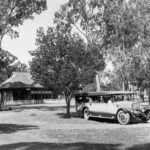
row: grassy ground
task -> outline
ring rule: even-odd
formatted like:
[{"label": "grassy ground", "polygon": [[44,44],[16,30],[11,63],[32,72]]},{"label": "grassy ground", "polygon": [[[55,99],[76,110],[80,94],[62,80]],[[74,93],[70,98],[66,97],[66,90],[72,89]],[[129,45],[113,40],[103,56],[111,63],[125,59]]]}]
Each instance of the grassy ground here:
[{"label": "grassy ground", "polygon": [[75,111],[74,105],[73,103],[71,108],[72,116],[70,119],[65,117],[65,102],[52,102],[48,104],[28,105],[22,106],[15,109],[11,111],[0,112],[0,150],[47,150],[51,149],[58,150],[104,150],[117,150],[121,149],[134,150],[139,150],[143,149],[148,150],[150,149],[150,123],[133,122],[129,125],[124,126],[117,123],[118,122],[102,119],[92,119],[88,121],[78,117]]}]

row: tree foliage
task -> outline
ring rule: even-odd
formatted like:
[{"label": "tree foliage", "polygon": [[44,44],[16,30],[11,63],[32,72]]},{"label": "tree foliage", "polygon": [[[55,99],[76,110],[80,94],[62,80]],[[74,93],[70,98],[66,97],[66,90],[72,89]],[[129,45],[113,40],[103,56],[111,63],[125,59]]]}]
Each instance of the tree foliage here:
[{"label": "tree foliage", "polygon": [[2,40],[4,36],[5,35],[7,34],[11,36],[12,37],[16,37],[18,36],[18,32],[14,30],[13,26],[14,27],[18,27],[18,26],[23,24],[24,20],[29,19],[33,19],[33,15],[35,14],[39,14],[46,9],[46,0],[1,0],[0,3],[0,46],[2,41]]},{"label": "tree foliage", "polygon": [[73,93],[81,87],[88,83],[92,83],[95,76],[96,71],[102,70],[104,67],[104,63],[103,56],[97,46],[98,45],[92,45],[87,47],[82,38],[80,38],[78,34],[70,35],[72,34],[65,34],[59,31],[52,28],[48,28],[47,32],[45,34],[42,28],[38,30],[36,43],[38,48],[35,50],[30,52],[33,57],[31,64],[30,63],[31,68],[31,72],[33,79],[42,85],[48,88],[51,88],[65,96],[68,108],[66,113],[70,114],[69,106],[70,104],[70,100],[72,97]]},{"label": "tree foliage", "polygon": [[24,72],[28,72],[29,70],[27,66],[25,65],[27,64],[21,63],[22,62],[18,61],[18,58],[14,56],[14,55],[7,51],[1,50],[0,51],[0,84],[7,79],[12,75],[12,72],[20,72],[20,71]]},{"label": "tree foliage", "polygon": [[108,7],[106,12],[105,14],[106,30],[106,34],[109,38],[106,39],[107,43],[106,41],[109,51],[107,50],[112,57],[115,68],[114,72],[117,77],[115,80],[118,79],[119,83],[121,80],[124,84],[126,88],[124,89],[128,89],[128,82],[132,83],[134,82],[143,88],[145,78],[147,78],[147,71],[145,66],[149,65],[148,64],[149,50],[149,41],[150,33],[149,35],[150,22],[149,17],[150,19],[150,8],[149,1],[147,0],[139,1],[141,0],[130,0],[127,2],[124,0],[119,0],[115,1],[111,1],[110,3],[110,7]]},{"label": "tree foliage", "polygon": [[0,83],[7,79],[8,77],[8,73],[10,65],[14,62],[17,58],[10,53],[6,51],[2,50],[0,50]]},{"label": "tree foliage", "polygon": [[118,77],[123,84],[127,85],[129,80],[129,72],[130,70],[129,65],[131,61],[131,53],[134,53],[134,47],[138,44],[147,40],[149,36],[149,10],[150,6],[148,0],[128,0],[130,1],[124,0],[70,0],[69,2],[61,6],[60,10],[55,13],[55,18],[54,20],[56,24],[58,29],[61,30],[70,32],[75,29],[85,38],[88,43],[99,43],[99,48],[105,52],[105,56],[106,58],[111,56],[110,60],[113,61],[114,65],[116,66],[114,72]]},{"label": "tree foliage", "polygon": [[73,28],[79,32],[86,40],[89,43],[100,41],[101,41],[105,31],[104,30],[104,23],[103,16],[104,4],[103,0],[98,0],[100,1],[94,0],[69,0],[69,2],[61,6],[60,10],[59,11],[55,13],[55,17],[54,21],[57,25],[57,27],[60,31],[60,29],[70,32],[71,29]]}]

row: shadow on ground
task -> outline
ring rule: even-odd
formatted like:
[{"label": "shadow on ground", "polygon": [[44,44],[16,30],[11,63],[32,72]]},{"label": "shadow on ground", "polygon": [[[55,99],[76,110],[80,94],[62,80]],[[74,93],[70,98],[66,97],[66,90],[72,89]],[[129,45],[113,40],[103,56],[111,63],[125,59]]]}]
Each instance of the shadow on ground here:
[{"label": "shadow on ground", "polygon": [[67,116],[66,113],[62,112],[64,113],[56,113],[57,116],[64,119],[77,118],[81,118],[82,119],[78,114],[77,112],[70,112],[70,117]]},{"label": "shadow on ground", "polygon": [[[117,120],[116,119],[112,119],[98,118],[92,118],[89,120],[91,120],[103,123],[117,124],[119,124]],[[131,120],[131,121],[128,125],[142,124],[148,124],[146,122],[142,122],[139,118],[139,120]]]},{"label": "shadow on ground", "polygon": [[136,145],[132,147],[125,149],[128,150],[150,150],[150,143],[148,143],[146,144]]},{"label": "shadow on ground", "polygon": [[[113,124],[118,123],[116,120],[109,119],[105,119],[92,117],[92,118],[89,119],[89,120],[97,122],[100,122],[105,123],[103,122],[110,123],[115,123]],[[71,112],[71,118],[76,118],[83,119],[83,117],[80,117],[77,112]],[[65,119],[69,119],[69,117],[65,115],[67,114],[65,113],[57,113],[56,115],[61,118]]]},{"label": "shadow on ground", "polygon": [[51,143],[45,143],[35,142],[33,143],[20,143],[5,145],[0,146],[0,149],[5,150],[14,150],[18,149],[29,150],[119,150],[119,146],[122,146],[119,144],[100,144],[84,143],[73,143],[65,144],[57,143],[59,144]]},{"label": "shadow on ground", "polygon": [[99,118],[91,118],[90,120],[99,122],[104,123],[117,124],[118,124],[117,120],[113,119]]},{"label": "shadow on ground", "polygon": [[[89,120],[101,123],[106,123],[115,124],[119,124],[117,120],[116,119],[112,119],[100,118],[93,117],[89,119]],[[57,116],[63,119],[69,119],[70,117],[67,116],[66,113],[56,113]],[[138,120],[133,120],[130,122],[131,123],[127,125],[142,124],[140,123],[144,124],[148,124],[143,122],[140,120],[140,119]],[[71,118],[77,118],[83,119],[83,117],[80,117],[77,112],[71,112]]]},{"label": "shadow on ground", "polygon": [[28,125],[13,124],[0,124],[0,134],[7,134],[16,132],[24,130],[29,130],[38,129],[38,126]]},{"label": "shadow on ground", "polygon": [[150,147],[150,143],[141,145],[136,145],[125,149],[122,144],[107,144],[91,143],[71,143],[67,144],[59,143],[48,143],[34,142],[28,143],[24,142],[22,143],[17,143],[5,145],[1,145],[0,148],[0,149],[5,150],[14,150],[18,149],[29,150],[120,150],[122,147],[125,150],[149,150]]},{"label": "shadow on ground", "polygon": [[[98,118],[93,118],[89,119],[91,120],[103,123],[108,123],[115,124],[119,124],[117,120],[116,119],[112,119]],[[131,120],[131,121],[128,125],[142,124],[148,124],[146,122],[142,122],[139,118],[139,120]]]}]

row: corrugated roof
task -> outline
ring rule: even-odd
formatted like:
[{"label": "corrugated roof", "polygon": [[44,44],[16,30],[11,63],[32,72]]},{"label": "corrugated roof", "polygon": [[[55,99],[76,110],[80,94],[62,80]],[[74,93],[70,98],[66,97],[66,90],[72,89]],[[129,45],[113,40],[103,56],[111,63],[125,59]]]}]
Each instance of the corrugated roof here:
[{"label": "corrugated roof", "polygon": [[[38,84],[34,84],[34,80],[33,82],[32,77],[30,73],[28,72],[13,72],[12,76],[2,83],[1,86],[2,87],[6,85],[11,85],[14,83],[22,83],[28,86],[38,87],[42,87],[42,86]],[[8,88],[9,86],[6,87]]]}]

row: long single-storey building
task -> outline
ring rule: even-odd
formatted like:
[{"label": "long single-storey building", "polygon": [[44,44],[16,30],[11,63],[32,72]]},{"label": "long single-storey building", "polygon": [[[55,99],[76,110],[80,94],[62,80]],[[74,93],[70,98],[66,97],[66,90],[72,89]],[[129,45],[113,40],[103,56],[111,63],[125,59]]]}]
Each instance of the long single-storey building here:
[{"label": "long single-storey building", "polygon": [[35,84],[33,81],[29,72],[28,73],[22,72],[13,72],[12,76],[5,81],[0,85],[0,100],[4,102],[5,103],[37,103],[42,102],[43,99],[50,99],[54,98],[53,91],[49,89],[47,89],[43,87],[39,84]]}]

